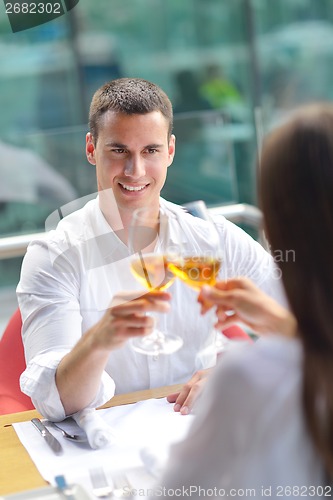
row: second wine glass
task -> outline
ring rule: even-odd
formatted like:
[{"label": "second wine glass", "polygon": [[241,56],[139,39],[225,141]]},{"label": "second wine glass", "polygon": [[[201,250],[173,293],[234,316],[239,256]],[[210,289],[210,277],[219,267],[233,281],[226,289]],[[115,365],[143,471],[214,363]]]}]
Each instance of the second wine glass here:
[{"label": "second wine glass", "polygon": [[[174,257],[169,259],[169,269],[179,278],[189,286],[199,292],[203,285],[215,285],[219,273],[223,262],[219,233],[214,221],[211,217],[208,209],[206,205],[202,200],[199,200],[183,205],[184,210],[201,221],[197,223],[200,227],[201,241],[196,241],[196,243],[189,248],[185,245],[181,243],[182,239],[178,238],[180,243],[174,252]],[[223,334],[215,329],[213,325],[215,322],[215,313],[213,309],[208,315],[207,320],[212,322],[212,328],[215,332],[215,344],[218,352],[222,351],[229,342]]]},{"label": "second wine glass", "polygon": [[196,201],[184,205],[185,211],[197,218],[201,219],[200,226],[200,231],[202,235],[202,242],[198,242],[189,249],[186,245],[182,244],[182,239],[179,237],[179,244],[172,259],[169,258],[169,268],[174,274],[188,285],[199,292],[203,285],[214,285],[222,265],[222,254],[219,234],[214,222],[210,216],[207,207],[203,201]]},{"label": "second wine glass", "polygon": [[[136,209],[133,214],[129,234],[129,248],[132,254],[131,261],[131,270],[136,279],[150,291],[157,290],[166,290],[173,282],[175,278],[173,274],[169,269],[166,255],[167,249],[167,242],[163,233],[163,228],[167,223],[166,215],[163,215],[163,225],[160,213],[149,207]],[[178,336],[174,334],[167,334],[161,331],[155,323],[155,328],[152,334],[141,337],[131,339],[132,347],[138,352],[149,355],[170,354],[178,350],[183,344],[183,340]],[[157,315],[154,318],[157,324]]]}]

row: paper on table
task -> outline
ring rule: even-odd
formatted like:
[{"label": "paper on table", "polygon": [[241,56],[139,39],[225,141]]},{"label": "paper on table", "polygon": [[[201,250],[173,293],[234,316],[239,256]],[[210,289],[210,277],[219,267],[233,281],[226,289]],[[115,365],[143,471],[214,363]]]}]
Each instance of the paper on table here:
[{"label": "paper on table", "polygon": [[91,467],[103,466],[106,475],[111,482],[112,474],[118,470],[127,470],[129,479],[134,488],[147,488],[155,482],[150,475],[144,473],[142,461],[140,455],[142,448],[164,450],[163,456],[167,456],[169,446],[184,437],[194,417],[191,415],[183,416],[173,411],[173,406],[164,399],[152,399],[134,404],[121,406],[98,411],[100,416],[114,429],[117,436],[116,442],[109,446],[96,450],[91,449],[88,443],[78,443],[66,440],[56,430],[49,428],[51,432],[60,440],[64,450],[63,456],[55,456],[45,443],[36,432],[30,421],[13,424],[19,438],[45,480],[54,485],[54,476],[64,474],[68,483],[73,484],[81,484],[91,491],[91,485],[88,472]]}]

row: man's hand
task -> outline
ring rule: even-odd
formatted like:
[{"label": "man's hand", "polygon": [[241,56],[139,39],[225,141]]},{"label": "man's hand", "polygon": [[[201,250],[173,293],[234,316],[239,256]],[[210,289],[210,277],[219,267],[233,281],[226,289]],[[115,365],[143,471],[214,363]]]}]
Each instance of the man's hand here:
[{"label": "man's hand", "polygon": [[138,297],[138,293],[123,293],[114,297],[110,307],[99,321],[85,333],[73,348],[60,362],[56,374],[56,384],[67,416],[87,406],[94,398],[98,390],[103,372],[111,351],[120,347],[130,338],[151,333],[154,327],[154,319],[146,315],[146,312],[167,312],[170,307],[169,302],[171,295],[165,292],[150,292]]},{"label": "man's hand", "polygon": [[123,293],[115,296],[110,307],[98,323],[92,329],[96,346],[102,349],[111,350],[121,347],[130,337],[141,336],[150,334],[154,328],[154,318],[145,314],[148,312],[153,312],[164,313],[169,311],[170,307],[169,301],[171,297],[168,292],[154,291],[133,298],[133,293]]},{"label": "man's hand", "polygon": [[167,398],[168,403],[175,403],[174,407],[174,411],[179,412],[183,415],[186,415],[190,413],[196,400],[202,389],[206,381],[208,376],[212,369],[211,368],[197,371],[188,382],[183,386],[182,390],[178,393],[170,394]]}]

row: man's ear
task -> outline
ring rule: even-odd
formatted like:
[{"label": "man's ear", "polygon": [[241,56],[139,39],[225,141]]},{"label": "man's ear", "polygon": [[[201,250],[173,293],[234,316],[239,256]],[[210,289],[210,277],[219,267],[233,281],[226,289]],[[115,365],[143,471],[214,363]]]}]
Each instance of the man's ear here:
[{"label": "man's ear", "polygon": [[88,162],[92,164],[92,165],[96,165],[95,154],[95,146],[94,142],[93,137],[90,132],[86,134],[86,155]]},{"label": "man's ear", "polygon": [[172,163],[174,158],[175,152],[175,145],[176,139],[174,134],[173,134],[170,136],[168,149],[169,161],[169,167]]}]

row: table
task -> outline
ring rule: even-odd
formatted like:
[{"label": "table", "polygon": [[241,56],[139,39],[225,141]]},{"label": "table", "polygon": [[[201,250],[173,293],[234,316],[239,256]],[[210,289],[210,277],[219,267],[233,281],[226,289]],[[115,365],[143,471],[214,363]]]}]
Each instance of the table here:
[{"label": "table", "polygon": [[[4,495],[45,486],[48,484],[42,477],[35,466],[30,457],[18,438],[12,424],[18,422],[30,420],[35,417],[42,417],[36,410],[28,411],[0,416],[0,495]],[[182,383],[176,385],[139,391],[127,394],[117,395],[100,408],[107,408],[115,406],[133,403],[147,399],[164,397],[181,389]]]}]

